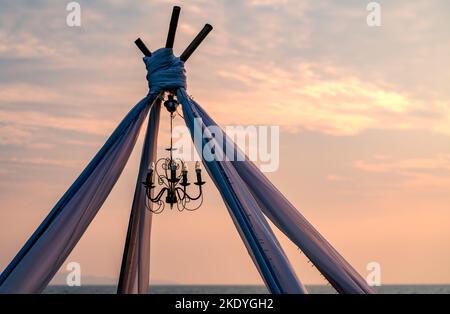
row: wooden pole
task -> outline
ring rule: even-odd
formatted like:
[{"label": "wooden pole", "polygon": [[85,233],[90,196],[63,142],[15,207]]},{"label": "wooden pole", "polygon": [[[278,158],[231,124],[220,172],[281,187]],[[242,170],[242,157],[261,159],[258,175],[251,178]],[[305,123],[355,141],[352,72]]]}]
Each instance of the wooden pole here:
[{"label": "wooden pole", "polygon": [[197,48],[206,37],[213,28],[210,24],[206,24],[203,28],[189,45],[181,55],[180,58],[184,62],[188,60],[191,55]]}]

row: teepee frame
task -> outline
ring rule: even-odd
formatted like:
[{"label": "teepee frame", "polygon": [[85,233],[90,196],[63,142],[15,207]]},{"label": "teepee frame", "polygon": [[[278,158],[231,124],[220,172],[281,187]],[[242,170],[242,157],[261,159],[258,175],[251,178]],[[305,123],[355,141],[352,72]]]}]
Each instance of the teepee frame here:
[{"label": "teepee frame", "polygon": [[[123,254],[121,267],[117,290],[118,294],[130,293],[131,291],[145,293],[148,288],[148,278],[146,283],[140,282],[136,277],[136,258],[136,249],[133,248],[139,240],[138,232],[137,229],[142,221],[143,220],[133,205],[129,220],[126,240]],[[192,41],[179,57],[181,61],[186,62],[192,54],[207,36],[213,28],[210,24],[206,24],[203,28]],[[181,8],[178,6],[173,6],[165,48],[173,48]],[[137,38],[134,43],[144,55],[146,57],[151,57],[152,53],[142,40],[141,38]],[[136,190],[140,189],[137,185]],[[140,184],[139,179],[137,184]],[[143,152],[145,151],[145,146]]]}]

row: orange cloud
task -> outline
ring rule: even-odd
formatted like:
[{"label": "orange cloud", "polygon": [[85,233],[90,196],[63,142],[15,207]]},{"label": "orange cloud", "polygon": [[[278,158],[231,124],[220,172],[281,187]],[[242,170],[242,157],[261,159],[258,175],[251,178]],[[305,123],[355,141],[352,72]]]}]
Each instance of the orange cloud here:
[{"label": "orange cloud", "polygon": [[32,111],[11,112],[11,111],[0,110],[0,120],[5,123],[11,123],[16,125],[20,125],[28,127],[38,127],[63,130],[67,130],[93,134],[98,135],[102,135],[109,134],[115,125],[112,121],[99,119],[91,117],[63,117]]},{"label": "orange cloud", "polygon": [[[444,100],[432,103],[425,103],[405,93],[349,75],[337,68],[329,67],[321,70],[318,64],[294,64],[289,72],[273,66],[254,67],[239,65],[232,69],[219,71],[218,75],[227,81],[240,84],[249,90],[230,90],[220,99],[211,100],[211,107],[224,123],[259,124],[278,124],[290,130],[296,130],[300,128],[338,135],[352,135],[368,129],[397,129],[430,130],[450,134],[450,101]],[[331,78],[322,77],[323,71],[332,73]],[[225,113],[236,110],[239,114],[230,116]]]},{"label": "orange cloud", "polygon": [[377,158],[371,161],[359,160],[354,162],[353,167],[359,170],[370,173],[375,173],[393,175],[400,175],[402,179],[399,186],[406,189],[413,188],[435,187],[444,188],[450,188],[450,179],[449,175],[450,171],[450,155],[440,155],[430,158],[419,158],[397,159],[383,156],[383,158]]}]

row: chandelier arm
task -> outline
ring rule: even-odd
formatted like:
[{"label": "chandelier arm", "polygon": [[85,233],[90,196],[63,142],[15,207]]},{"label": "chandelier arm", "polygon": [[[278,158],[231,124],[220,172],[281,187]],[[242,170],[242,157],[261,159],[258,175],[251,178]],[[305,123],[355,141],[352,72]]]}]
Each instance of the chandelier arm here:
[{"label": "chandelier arm", "polygon": [[171,184],[168,179],[169,177],[169,171],[168,166],[167,168],[163,168],[165,173],[165,175],[161,176],[167,180],[167,184],[168,188],[170,188],[170,184]]},{"label": "chandelier arm", "polygon": [[[184,189],[180,188],[181,187],[176,187],[176,192],[178,196],[180,201],[185,199],[188,198],[189,198],[189,196],[186,191],[186,190],[185,186]],[[184,194],[183,195],[181,198],[180,191]]]},{"label": "chandelier arm", "polygon": [[[181,190],[180,188],[176,188],[176,192],[179,199],[180,200],[176,203],[178,211],[181,212],[185,209],[186,205],[185,206],[186,200],[185,195],[184,193],[183,198],[181,198],[179,190]],[[181,210],[180,207],[180,203],[181,205]]]},{"label": "chandelier arm", "polygon": [[169,188],[169,184],[166,181],[167,176],[166,178],[166,176],[157,174],[158,176],[158,182],[160,185],[163,184],[167,187],[165,188]]},{"label": "chandelier arm", "polygon": [[150,195],[152,189],[154,188],[152,187],[150,187],[146,186],[146,195],[147,199],[150,199],[151,195],[151,193]]},{"label": "chandelier arm", "polygon": [[161,198],[163,194],[166,190],[169,190],[165,187],[163,188],[162,188],[160,192],[159,192],[155,198],[152,198],[150,194],[151,193],[147,193],[147,195],[148,199],[149,199],[153,202],[155,203],[160,201]]},{"label": "chandelier arm", "polygon": [[183,205],[180,210],[180,203],[182,202],[177,202],[176,205],[178,211],[181,212],[183,211]]},{"label": "chandelier arm", "polygon": [[[155,167],[155,173],[157,177],[158,181],[158,182],[161,186],[163,184],[168,188],[169,188],[169,184],[167,183],[165,179],[168,177],[168,173],[167,170],[169,169],[164,168],[169,159],[167,158],[161,158],[156,162]],[[158,167],[162,161],[163,163],[161,166],[161,168],[164,172],[164,174],[160,174],[158,168]]]},{"label": "chandelier arm", "polygon": [[165,208],[165,206],[164,202],[160,201],[154,203],[159,205],[157,209],[153,209],[152,206],[149,206],[149,199],[147,199],[146,202],[146,208],[150,211],[155,214],[159,214],[163,212]]},{"label": "chandelier arm", "polygon": [[199,186],[199,194],[195,197],[191,197],[187,192],[186,194],[186,198],[187,196],[190,200],[194,201],[199,199],[202,195],[202,187],[201,185],[197,185]]},{"label": "chandelier arm", "polygon": [[201,207],[203,203],[203,195],[204,194],[200,195],[200,201],[199,203],[196,207],[192,208],[188,208],[187,206],[184,206],[184,209],[188,211],[194,211]]}]

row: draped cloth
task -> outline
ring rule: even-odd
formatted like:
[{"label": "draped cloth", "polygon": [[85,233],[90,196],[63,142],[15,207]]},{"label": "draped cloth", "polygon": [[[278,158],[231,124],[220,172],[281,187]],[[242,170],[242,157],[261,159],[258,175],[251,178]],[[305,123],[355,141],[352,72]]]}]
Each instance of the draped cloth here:
[{"label": "draped cloth", "polygon": [[[240,155],[240,158],[235,158],[228,162],[234,170],[236,175],[245,183],[248,190],[244,190],[254,197],[264,214],[293,242],[299,247],[336,290],[340,293],[374,293],[372,289],[358,273],[303,216],[245,155],[222,130],[223,137],[219,142],[224,143],[223,147],[234,147],[233,151]],[[193,100],[188,98],[181,94],[181,100],[187,123],[192,132],[190,124],[193,118],[197,118],[200,123],[205,124],[201,127],[219,127],[212,118]]]},{"label": "draped cloth", "polygon": [[0,276],[0,293],[41,293],[66,259],[85,231],[106,199],[123,170],[135,144],[142,124],[150,107],[155,99],[155,95],[149,95],[138,103],[126,116],[92,160],[55,206],[7,267]]},{"label": "draped cloth", "polygon": [[159,126],[160,102],[158,99],[150,112],[147,130],[144,142],[144,146],[142,152],[140,165],[130,217],[125,246],[122,263],[117,292],[119,294],[124,294],[139,293],[143,294],[148,292],[150,259],[150,240],[152,216],[151,211],[147,210],[145,205],[146,201],[146,191],[142,184],[145,180],[150,163],[156,161],[157,138]]},{"label": "draped cloth", "polygon": [[[230,162],[217,160],[203,161],[207,170],[221,194],[235,225],[267,287],[271,293],[306,293],[306,290],[297,277],[286,255],[262,213],[258,203],[249,190]],[[177,97],[182,105],[185,122],[190,130],[193,138],[197,137],[195,131],[205,132],[209,131],[202,122],[195,118],[199,116],[184,89],[178,89]],[[197,148],[201,156],[206,143],[215,149],[215,153],[224,155],[223,148],[219,143],[214,143],[214,134],[208,134]]]},{"label": "draped cloth", "polygon": [[209,127],[219,127],[197,103],[187,96],[184,63],[172,54],[172,49],[163,48],[154,52],[151,57],[144,57],[150,93],[134,107],[119,125],[104,145],[64,195],[0,276],[0,293],[39,293],[44,289],[75,246],[106,199],[122,171],[131,153],[146,115],[151,108],[129,222],[117,293],[146,293],[148,289],[150,257],[151,212],[147,211],[145,190],[142,185],[149,164],[156,159],[156,151],[160,106],[160,94],[165,91],[176,92],[178,100],[182,105],[184,119],[194,139],[200,131],[200,141],[196,147],[210,176],[219,190],[234,223],[253,261],[270,292],[275,293],[308,293],[297,277],[286,255],[267,221],[266,216],[300,248],[340,293],[368,293],[373,292],[361,277],[268,180],[247,157],[242,161],[231,161],[224,159],[204,159],[204,148],[214,149],[214,155],[226,156],[223,144],[233,146],[238,153],[243,154],[225,134],[221,140]]}]

